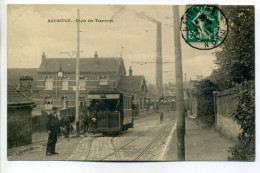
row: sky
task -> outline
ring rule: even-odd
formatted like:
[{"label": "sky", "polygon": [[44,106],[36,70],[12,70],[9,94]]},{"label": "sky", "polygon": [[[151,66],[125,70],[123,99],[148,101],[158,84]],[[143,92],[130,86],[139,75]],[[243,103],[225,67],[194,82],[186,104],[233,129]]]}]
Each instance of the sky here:
[{"label": "sky", "polygon": [[[99,57],[120,57],[122,46],[123,48],[122,55],[127,72],[131,65],[133,71],[133,75],[144,75],[148,83],[155,84],[155,63],[150,63],[141,65],[135,62],[155,62],[156,54],[156,23],[153,21],[160,21],[162,24],[162,53],[163,61],[174,62],[173,12],[171,6],[155,5],[58,5],[13,5],[8,5],[8,68],[38,68],[41,62],[41,56],[44,51],[47,58],[71,58],[66,54],[61,54],[61,52],[69,52],[76,51],[77,45],[77,23],[73,21],[77,18],[77,9],[80,9],[80,19],[85,19],[87,22],[80,23],[80,43],[81,57],[93,57],[96,50],[98,53]],[[186,73],[187,79],[196,79],[197,75],[209,76],[214,68],[216,68],[214,63],[215,57],[213,53],[217,50],[198,50],[191,47],[181,38],[183,74]],[[163,83],[175,82],[175,63],[163,64]],[[70,19],[74,22],[66,23],[51,23],[47,21],[50,19]],[[180,18],[185,12],[185,6],[180,6],[179,11]],[[112,23],[102,22],[95,22],[95,19],[104,20],[114,19]],[[89,19],[94,20],[94,22],[88,22]],[[74,53],[72,57],[77,56]]]}]

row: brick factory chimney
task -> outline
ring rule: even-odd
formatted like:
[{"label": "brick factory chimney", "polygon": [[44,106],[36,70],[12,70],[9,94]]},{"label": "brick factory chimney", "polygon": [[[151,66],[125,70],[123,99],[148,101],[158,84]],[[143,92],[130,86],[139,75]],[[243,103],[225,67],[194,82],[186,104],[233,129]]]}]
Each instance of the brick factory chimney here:
[{"label": "brick factory chimney", "polygon": [[96,50],[95,52],[94,57],[96,59],[98,59],[98,55]]},{"label": "brick factory chimney", "polygon": [[43,63],[46,59],[46,56],[44,52],[43,52],[42,57],[42,61]]},{"label": "brick factory chimney", "polygon": [[129,71],[129,76],[132,76],[132,71],[134,70],[131,69],[131,65]]},{"label": "brick factory chimney", "polygon": [[162,38],[161,27],[161,23],[159,22],[157,22],[157,35],[156,52],[156,86],[158,90],[162,91],[163,80],[162,77]]},{"label": "brick factory chimney", "polygon": [[19,92],[20,92],[26,96],[30,98],[32,98],[32,85],[33,77],[29,76],[22,76],[24,77],[20,77],[19,88]]}]

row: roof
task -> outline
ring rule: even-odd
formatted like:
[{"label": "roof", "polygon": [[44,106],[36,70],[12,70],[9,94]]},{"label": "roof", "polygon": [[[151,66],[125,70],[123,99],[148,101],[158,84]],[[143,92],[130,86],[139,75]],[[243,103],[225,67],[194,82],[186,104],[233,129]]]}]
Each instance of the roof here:
[{"label": "roof", "polygon": [[140,92],[141,90],[141,86],[144,82],[144,84],[146,88],[144,76],[122,76],[120,80],[118,85],[118,89],[129,92]]},{"label": "roof", "polygon": [[103,86],[98,85],[97,88],[93,89],[88,93],[91,94],[110,94],[114,93],[112,94],[117,94],[121,93],[118,89],[114,88],[111,88],[109,85]]},{"label": "roof", "polygon": [[20,106],[35,105],[35,102],[31,100],[31,99],[27,97],[23,94],[21,93],[17,90],[12,85],[8,83],[7,89],[8,105],[9,106],[15,106],[13,105]]},{"label": "roof", "polygon": [[[100,57],[96,59],[94,58],[80,58],[80,72],[114,72],[118,71],[120,64],[124,62],[122,58],[116,58],[108,57],[106,58]],[[41,72],[59,72],[61,66],[62,73],[63,72],[75,72],[76,67],[75,69],[76,59],[74,58],[46,58],[41,64],[38,71]]]},{"label": "roof", "polygon": [[36,83],[37,77],[37,68],[8,68],[7,71],[8,75],[7,73],[8,83],[15,87],[19,85],[19,81],[20,77],[25,76],[29,76],[33,77],[32,85],[32,89],[36,89],[37,87]]}]

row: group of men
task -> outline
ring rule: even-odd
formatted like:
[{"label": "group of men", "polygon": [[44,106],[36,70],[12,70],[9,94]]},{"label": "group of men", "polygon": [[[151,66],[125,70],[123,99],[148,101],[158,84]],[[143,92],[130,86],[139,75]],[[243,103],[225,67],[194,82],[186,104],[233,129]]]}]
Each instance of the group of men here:
[{"label": "group of men", "polygon": [[[48,156],[56,154],[58,154],[55,150],[55,148],[58,136],[62,133],[61,132],[66,136],[64,137],[69,137],[69,133],[71,132],[72,126],[71,128],[71,124],[75,119],[76,118],[72,115],[65,117],[63,117],[59,118],[57,114],[57,107],[53,107],[51,112],[48,117],[47,126],[46,126],[48,133],[48,140],[46,150],[46,155]],[[86,113],[81,116],[82,128],[85,134],[86,130],[87,132],[88,126],[88,121]],[[61,130],[62,128],[62,132]]]},{"label": "group of men", "polygon": [[[61,132],[61,127],[63,127],[65,135],[65,137],[68,137],[71,130],[71,124],[74,120],[74,118],[71,114],[69,117],[64,118],[64,117],[60,120],[57,114],[57,107],[53,107],[52,110],[52,111],[49,115],[47,123],[48,139],[46,150],[46,155],[50,156],[51,155],[58,154],[55,150],[57,139]],[[81,114],[80,118],[82,123],[81,129],[83,129],[83,130],[84,135],[89,126],[89,119],[87,115],[88,114]],[[160,123],[163,123],[163,116],[164,116],[163,112],[160,112]]]}]

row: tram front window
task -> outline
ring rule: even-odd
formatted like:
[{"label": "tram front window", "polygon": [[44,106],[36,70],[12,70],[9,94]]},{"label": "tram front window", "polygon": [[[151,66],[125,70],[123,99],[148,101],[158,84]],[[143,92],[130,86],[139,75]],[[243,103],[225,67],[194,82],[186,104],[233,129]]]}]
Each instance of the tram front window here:
[{"label": "tram front window", "polygon": [[113,99],[99,99],[101,100],[94,99],[96,100],[92,100],[90,105],[89,108],[90,111],[104,112],[107,111],[111,112],[115,112],[120,110],[119,106],[120,104],[119,105],[119,100]]}]

